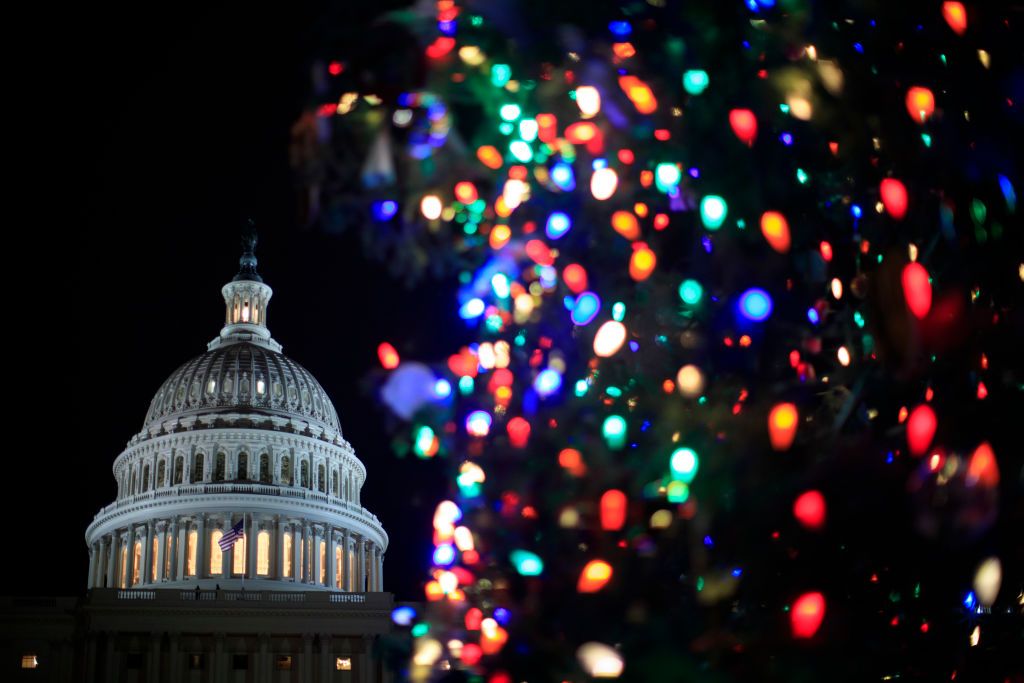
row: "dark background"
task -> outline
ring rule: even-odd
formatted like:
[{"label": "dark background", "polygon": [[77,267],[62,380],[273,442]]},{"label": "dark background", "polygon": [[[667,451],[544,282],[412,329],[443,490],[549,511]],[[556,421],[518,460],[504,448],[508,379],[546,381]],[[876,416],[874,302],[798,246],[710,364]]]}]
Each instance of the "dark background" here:
[{"label": "dark background", "polygon": [[[432,510],[446,490],[438,463],[396,458],[389,447],[384,410],[372,396],[377,344],[390,339],[407,358],[442,359],[459,340],[449,283],[433,282],[410,291],[387,276],[382,265],[365,260],[355,233],[331,234],[299,224],[288,155],[289,128],[309,101],[311,57],[331,50],[318,42],[326,4],[310,3],[288,8],[184,6],[116,8],[90,7],[78,16],[49,17],[40,41],[41,53],[20,69],[29,87],[24,109],[39,129],[10,136],[27,161],[17,194],[28,210],[9,230],[18,237],[6,252],[8,284],[18,325],[8,325],[8,337],[18,351],[9,364],[20,396],[13,422],[30,437],[11,449],[19,484],[4,504],[20,521],[18,546],[24,562],[6,563],[14,593],[75,594],[84,590],[88,563],[83,531],[96,512],[116,497],[111,463],[141,426],[153,394],[176,367],[204,351],[223,323],[220,287],[237,272],[240,226],[248,216],[257,222],[259,270],[274,292],[268,326],[287,354],[310,370],[333,398],[344,433],[369,471],[362,503],[379,517],[391,537],[385,565],[385,588],[401,599],[420,599],[429,561]],[[356,32],[385,9],[405,4],[391,1],[332,7],[330,19]],[[429,335],[430,349],[402,346],[407,329],[453,329],[453,333]]]}]

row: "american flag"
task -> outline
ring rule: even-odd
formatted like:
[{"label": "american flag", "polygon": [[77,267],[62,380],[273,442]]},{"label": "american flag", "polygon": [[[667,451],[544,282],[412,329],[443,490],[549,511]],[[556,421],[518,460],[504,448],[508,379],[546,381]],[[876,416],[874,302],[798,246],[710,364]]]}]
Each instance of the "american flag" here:
[{"label": "american flag", "polygon": [[220,538],[219,545],[222,552],[226,552],[231,549],[236,541],[244,536],[243,530],[244,524],[244,518],[236,523],[231,529]]}]

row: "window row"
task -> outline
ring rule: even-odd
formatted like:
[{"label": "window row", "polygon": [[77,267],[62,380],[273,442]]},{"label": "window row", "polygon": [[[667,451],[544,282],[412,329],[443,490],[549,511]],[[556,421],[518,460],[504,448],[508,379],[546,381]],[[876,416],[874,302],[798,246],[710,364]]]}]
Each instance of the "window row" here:
[{"label": "window row", "polygon": [[200,452],[192,456],[191,467],[186,471],[186,458],[180,455],[174,458],[174,463],[168,479],[167,458],[159,458],[154,471],[150,462],[136,463],[124,471],[119,480],[120,498],[146,492],[152,489],[189,483],[228,481],[251,481],[269,484],[296,486],[325,493],[349,501],[358,502],[358,491],[353,472],[344,472],[340,467],[332,467],[328,478],[326,464],[320,461],[312,471],[309,458],[300,459],[295,473],[291,456],[282,456],[276,471],[271,467],[271,457],[265,452],[257,458],[251,459],[248,453],[243,452],[231,459],[224,452],[219,452],[212,459],[212,471],[208,471],[207,456]]},{"label": "window row", "polygon": [[[346,552],[343,543],[303,536],[299,529],[283,531],[280,535],[265,529],[255,533],[255,556],[250,555],[249,538],[245,533],[232,543],[222,543],[226,531],[217,527],[202,533],[204,540],[201,547],[200,530],[194,528],[183,530],[176,544],[175,534],[154,534],[148,542],[138,538],[130,545],[120,542],[117,557],[98,551],[91,559],[91,586],[109,586],[112,579],[115,587],[124,588],[176,579],[217,578],[267,578],[309,583],[348,591],[381,590],[382,553],[370,542],[362,546],[354,542]],[[333,550],[333,559],[327,554]]]}]

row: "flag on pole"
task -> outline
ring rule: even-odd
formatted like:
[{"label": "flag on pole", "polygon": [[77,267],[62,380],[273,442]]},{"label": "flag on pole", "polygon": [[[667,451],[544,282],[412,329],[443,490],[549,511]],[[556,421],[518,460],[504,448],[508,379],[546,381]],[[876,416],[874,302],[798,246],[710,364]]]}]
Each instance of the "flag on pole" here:
[{"label": "flag on pole", "polygon": [[244,524],[244,516],[226,533],[219,539],[219,545],[222,552],[226,552],[232,548],[235,542],[244,536],[243,530]]}]

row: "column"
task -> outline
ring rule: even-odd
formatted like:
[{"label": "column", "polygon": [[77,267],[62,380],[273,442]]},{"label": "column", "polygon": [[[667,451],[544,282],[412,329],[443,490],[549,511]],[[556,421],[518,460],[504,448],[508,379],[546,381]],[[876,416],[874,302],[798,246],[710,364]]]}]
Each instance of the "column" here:
[{"label": "column", "polygon": [[177,564],[176,557],[180,554],[179,547],[178,517],[174,516],[170,521],[167,533],[169,534],[170,542],[170,555],[168,559],[170,565],[166,571],[166,580],[171,581],[180,580],[181,575],[177,568]]},{"label": "column", "polygon": [[207,543],[205,529],[205,514],[200,514],[195,522],[197,532],[196,555],[196,576],[197,580],[207,576]]},{"label": "column", "polygon": [[182,582],[185,578],[187,569],[186,566],[188,538],[188,521],[184,518],[178,526],[176,544],[174,556],[175,568],[175,579]]},{"label": "column", "polygon": [[128,532],[127,547],[125,555],[125,583],[126,587],[131,588],[132,584],[134,564],[134,546],[136,538],[135,534],[136,532],[134,525],[131,525]]},{"label": "column", "polygon": [[356,680],[360,683],[369,683],[373,678],[370,670],[371,664],[370,653],[372,649],[372,637],[364,634],[361,639],[362,641],[362,648],[360,653],[357,658],[358,671],[356,673]]},{"label": "column", "polygon": [[106,586],[111,588],[115,587],[116,572],[117,566],[119,539],[116,531],[110,534],[107,538],[108,544],[108,560],[106,569],[107,573],[107,577]]},{"label": "column", "polygon": [[356,572],[356,592],[365,592],[365,574],[366,570],[365,559],[365,538],[360,536],[357,547],[356,558],[357,563]]},{"label": "column", "polygon": [[119,677],[121,667],[118,654],[115,649],[115,643],[116,633],[109,631],[104,634],[106,641],[104,668],[104,679],[109,683],[116,683]]},{"label": "column", "polygon": [[302,581],[302,540],[301,531],[298,523],[290,523],[291,528],[289,533],[291,533],[293,538],[292,549],[293,553],[292,572],[294,582],[298,583]]},{"label": "column", "polygon": [[95,584],[97,559],[99,555],[96,549],[96,544],[94,543],[89,546],[89,563],[87,583],[87,588],[92,588]]},{"label": "column", "polygon": [[[234,555],[234,543],[227,551],[222,553],[222,569],[221,578],[226,579],[231,577]],[[222,521],[221,526],[222,533],[227,534],[231,527],[231,520],[230,515],[226,515]]]},{"label": "column", "polygon": [[216,683],[222,683],[224,680],[224,668],[223,655],[225,634],[221,632],[215,634],[215,640],[214,651],[211,666],[212,680]]},{"label": "column", "polygon": [[258,548],[259,524],[254,513],[248,514],[249,522],[249,531],[252,535],[246,537],[247,568],[246,573],[247,578],[257,578],[257,572]]},{"label": "column", "polygon": [[150,527],[151,523],[148,523],[143,529],[138,540],[141,544],[139,575],[139,584],[142,585],[149,583],[149,571],[150,561],[149,561],[151,546],[149,539],[151,530]]},{"label": "column", "polygon": [[337,587],[335,578],[336,574],[336,556],[334,534],[334,529],[328,525],[326,535],[327,544],[326,553],[326,561],[327,565],[326,574],[326,586],[332,589],[336,589]]},{"label": "column", "polygon": [[384,592],[383,583],[383,551],[382,549],[379,558],[379,590]]},{"label": "column", "polygon": [[318,636],[320,647],[320,669],[319,680],[325,682],[331,680],[331,668],[332,662],[330,656],[331,652],[330,641],[330,636],[321,632]]},{"label": "column", "polygon": [[284,579],[284,535],[287,533],[285,525],[279,515],[276,518],[276,534],[274,538],[276,546],[275,555],[275,561],[271,569],[271,577],[278,579]]},{"label": "column", "polygon": [[169,636],[168,671],[168,681],[176,681],[180,680],[179,672],[181,663],[178,652],[179,640],[179,634],[176,632],[170,632]]},{"label": "column", "polygon": [[147,661],[148,675],[147,680],[152,681],[158,681],[160,670],[160,659],[161,633],[152,633],[150,646]]},{"label": "column", "polygon": [[367,541],[365,548],[366,576],[365,589],[368,593],[373,590],[373,569],[372,558],[374,550],[374,545],[372,541]]},{"label": "column", "polygon": [[261,632],[258,636],[258,649],[255,680],[259,683],[269,683],[273,674],[273,670],[269,655],[269,634]]},{"label": "column", "polygon": [[[155,522],[146,522],[146,545],[142,555],[145,559],[146,569],[142,574],[146,579],[145,583],[153,583],[153,539],[156,535],[156,529]],[[156,477],[155,473],[153,476]]]},{"label": "column", "polygon": [[157,547],[157,569],[156,576],[153,578],[154,582],[162,582],[167,578],[164,576],[165,558],[166,534],[167,522],[162,520],[156,523],[158,549]]},{"label": "column", "polygon": [[312,634],[303,633],[303,657],[300,666],[300,680],[304,683],[312,683],[312,671],[313,667],[312,648]]}]

